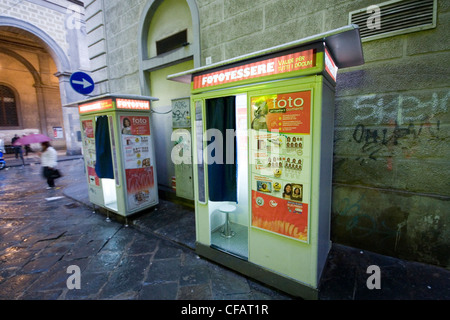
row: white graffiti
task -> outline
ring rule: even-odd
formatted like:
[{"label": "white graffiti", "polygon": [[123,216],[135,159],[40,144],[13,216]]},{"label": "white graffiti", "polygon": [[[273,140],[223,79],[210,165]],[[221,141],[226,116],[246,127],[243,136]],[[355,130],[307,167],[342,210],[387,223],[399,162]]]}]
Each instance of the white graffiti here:
[{"label": "white graffiti", "polygon": [[423,121],[433,119],[438,113],[444,113],[448,111],[448,99],[450,95],[450,90],[444,95],[434,92],[429,100],[424,101],[415,96],[409,95],[400,95],[393,97],[376,95],[376,94],[358,97],[352,107],[359,112],[354,118],[354,123],[361,123],[361,122],[374,124],[391,123],[396,121],[398,125],[419,121]]},{"label": "white graffiti", "polygon": [[367,18],[366,25],[369,30],[370,29],[381,29],[381,11],[379,6],[375,5],[372,5],[367,8],[366,12],[370,14],[372,14]]}]

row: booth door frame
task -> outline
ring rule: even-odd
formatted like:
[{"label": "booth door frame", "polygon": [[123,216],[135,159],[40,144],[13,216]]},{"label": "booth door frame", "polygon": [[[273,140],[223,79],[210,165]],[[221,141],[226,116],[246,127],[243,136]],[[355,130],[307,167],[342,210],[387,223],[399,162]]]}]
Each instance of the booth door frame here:
[{"label": "booth door frame", "polygon": [[[251,227],[251,199],[249,198],[248,208],[249,230],[249,262],[258,265],[315,287],[318,280],[317,260],[318,256],[318,241],[317,237],[319,220],[318,213],[318,196],[313,195],[319,193],[320,165],[321,121],[323,76],[319,75],[284,79],[251,85],[212,91],[193,95],[192,98],[193,114],[195,114],[196,101],[202,101],[202,115],[204,120],[205,108],[205,100],[211,98],[235,95],[243,93],[247,93],[247,106],[250,106],[250,100],[252,96],[285,93],[308,90],[312,90],[311,113],[311,130],[313,142],[312,154],[311,183],[311,202],[309,210],[309,243],[305,243],[276,234]],[[198,167],[194,166],[196,221],[196,238],[198,243],[205,246],[211,246],[208,200],[207,170],[204,168],[205,202],[198,201]],[[248,107],[247,119],[249,128],[251,119],[250,109]],[[267,257],[267,248],[272,248],[273,256]],[[251,187],[251,169],[249,163],[249,190]],[[197,141],[193,138],[194,150],[197,150]],[[196,135],[195,116],[192,125]],[[203,150],[206,150],[206,144],[203,140]],[[205,124],[203,120],[203,133],[205,130]],[[202,158],[205,162],[205,152]],[[287,258],[291,263],[286,263]]]}]

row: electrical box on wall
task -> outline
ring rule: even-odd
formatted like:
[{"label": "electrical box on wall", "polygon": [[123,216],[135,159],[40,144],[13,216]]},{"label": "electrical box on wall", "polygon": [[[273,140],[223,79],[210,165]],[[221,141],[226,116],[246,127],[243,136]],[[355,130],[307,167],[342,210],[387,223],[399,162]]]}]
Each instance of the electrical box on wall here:
[{"label": "electrical box on wall", "polygon": [[188,153],[186,154],[178,154],[178,156],[181,160],[180,163],[175,163],[176,191],[176,196],[190,200],[194,200],[193,176],[191,144],[190,131],[191,126],[190,105],[190,97],[172,99],[172,121],[174,133],[173,137],[175,137],[174,146],[178,146],[182,148],[177,148],[183,153]]}]

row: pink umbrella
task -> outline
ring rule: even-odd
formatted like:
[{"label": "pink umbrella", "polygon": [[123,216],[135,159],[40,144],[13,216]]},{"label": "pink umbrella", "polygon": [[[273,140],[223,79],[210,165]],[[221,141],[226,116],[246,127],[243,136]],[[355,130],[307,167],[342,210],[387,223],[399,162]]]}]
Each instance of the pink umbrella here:
[{"label": "pink umbrella", "polygon": [[34,143],[39,143],[48,141],[52,141],[51,140],[48,136],[41,134],[30,134],[16,140],[13,144],[14,145],[26,145]]}]

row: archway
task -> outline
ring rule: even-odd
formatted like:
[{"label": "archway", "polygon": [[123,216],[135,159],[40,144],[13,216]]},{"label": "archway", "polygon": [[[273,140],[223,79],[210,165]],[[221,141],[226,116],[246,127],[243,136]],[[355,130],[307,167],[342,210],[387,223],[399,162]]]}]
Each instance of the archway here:
[{"label": "archway", "polygon": [[[155,146],[158,156],[157,167],[159,189],[170,191],[175,173],[175,166],[171,160],[172,141],[171,136],[173,128],[172,121],[172,105],[174,100],[190,96],[190,85],[182,84],[167,80],[167,75],[188,70],[200,65],[200,40],[199,17],[197,5],[194,0],[151,0],[144,8],[140,21],[140,32],[138,37],[140,66],[140,82],[142,94],[156,97],[160,100],[153,103],[152,116],[155,135]],[[182,173],[191,174],[188,169]]]},{"label": "archway", "polygon": [[[17,134],[21,135],[33,132],[41,132],[55,138],[53,145],[57,148],[62,149],[66,147],[65,137],[58,134],[64,129],[62,102],[62,96],[66,88],[60,86],[60,79],[57,75],[66,74],[70,76],[70,64],[64,53],[56,42],[44,32],[38,28],[26,22],[14,18],[2,17],[0,21],[0,57],[2,72],[0,72],[0,82],[6,83],[10,88],[14,89],[20,102],[18,114],[20,118],[19,125],[11,126],[4,126],[0,128],[0,139],[4,140],[9,145],[12,135]],[[56,137],[53,132],[59,132]]]},{"label": "archway", "polygon": [[49,35],[39,28],[25,21],[21,20],[11,17],[1,17],[0,22],[0,29],[8,31],[14,30],[15,31],[20,30],[24,33],[34,36],[34,40],[39,43],[43,45],[52,57],[55,62],[57,69],[58,73],[71,73],[71,68],[70,63],[67,57],[64,52],[55,40],[50,37]]}]

